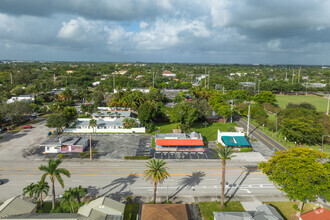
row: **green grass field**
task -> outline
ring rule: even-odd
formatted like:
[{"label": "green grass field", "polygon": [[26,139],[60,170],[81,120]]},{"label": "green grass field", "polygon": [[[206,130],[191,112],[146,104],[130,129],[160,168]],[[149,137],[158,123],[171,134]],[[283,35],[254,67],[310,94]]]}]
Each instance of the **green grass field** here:
[{"label": "green grass field", "polygon": [[225,206],[223,210],[221,208],[221,202],[200,202],[198,203],[200,210],[201,213],[204,220],[213,220],[214,218],[213,212],[219,212],[223,211],[227,212],[234,211],[239,212],[239,211],[243,212],[245,211],[243,207],[239,201],[231,201],[227,203],[225,203]]},{"label": "green grass field", "polygon": [[[298,216],[297,218],[296,213],[297,212],[293,207],[294,204],[298,205],[300,203],[298,202],[263,202],[265,203],[274,206],[287,220],[298,220]],[[313,210],[314,207],[318,207],[317,205],[310,203],[305,203],[303,207],[302,215],[303,214]]]},{"label": "green grass field", "polygon": [[285,108],[288,103],[293,103],[298,104],[304,102],[310,103],[310,104],[314,105],[317,109],[317,111],[326,112],[327,108],[327,99],[322,97],[310,95],[309,96],[299,95],[298,96],[292,95],[277,95],[276,98],[278,102],[279,107],[281,108]]},{"label": "green grass field", "polygon": [[[223,132],[232,129],[236,126],[237,126],[236,123],[211,123],[209,121],[206,127],[206,137],[208,141],[213,141],[217,140],[217,131],[219,130]],[[178,127],[179,123],[160,122],[162,123],[159,123],[155,124],[156,129],[157,130],[150,133],[154,135],[157,133],[172,133],[174,128],[175,129]],[[202,122],[196,122],[192,125],[191,130],[193,131],[200,132],[204,137],[205,133],[205,127]]]}]

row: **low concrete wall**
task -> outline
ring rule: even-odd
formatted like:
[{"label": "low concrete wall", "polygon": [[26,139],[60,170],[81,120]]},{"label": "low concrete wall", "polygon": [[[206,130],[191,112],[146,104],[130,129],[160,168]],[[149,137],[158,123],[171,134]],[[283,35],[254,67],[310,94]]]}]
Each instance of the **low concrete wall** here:
[{"label": "low concrete wall", "polygon": [[[145,133],[145,127],[140,127],[140,128],[122,129],[96,129],[95,128],[94,133]],[[69,128],[65,128],[64,131],[66,133],[93,133],[93,129],[87,129]]]}]

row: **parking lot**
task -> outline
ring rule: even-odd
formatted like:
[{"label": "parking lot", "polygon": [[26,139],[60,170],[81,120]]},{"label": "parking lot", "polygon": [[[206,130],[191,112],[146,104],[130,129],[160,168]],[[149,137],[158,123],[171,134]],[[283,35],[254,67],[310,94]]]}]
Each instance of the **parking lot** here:
[{"label": "parking lot", "polygon": [[[94,158],[103,159],[120,159],[126,156],[137,156],[150,155],[150,146],[152,138],[152,135],[136,134],[97,134],[92,136],[92,149],[96,151]],[[53,153],[49,153],[45,154],[44,149],[38,146],[34,146],[28,149],[30,153],[27,152],[23,155],[27,158],[50,158],[55,157],[59,154]],[[64,134],[57,137],[63,140],[67,138],[82,137],[88,138],[91,136],[87,134],[74,135],[70,134]],[[80,158],[79,153],[65,153],[65,155],[75,158]],[[85,153],[89,153],[89,147],[86,147]]]}]

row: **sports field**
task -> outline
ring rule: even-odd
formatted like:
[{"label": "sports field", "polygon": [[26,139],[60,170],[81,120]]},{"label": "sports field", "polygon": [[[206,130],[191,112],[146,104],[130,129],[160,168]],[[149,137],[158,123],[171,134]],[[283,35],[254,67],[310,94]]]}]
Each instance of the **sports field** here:
[{"label": "sports field", "polygon": [[280,108],[285,108],[287,104],[291,102],[292,103],[298,104],[304,102],[310,103],[316,107],[318,111],[326,112],[327,108],[327,103],[328,103],[327,99],[322,97],[311,95],[306,96],[304,95],[277,95],[276,98],[278,102]]}]

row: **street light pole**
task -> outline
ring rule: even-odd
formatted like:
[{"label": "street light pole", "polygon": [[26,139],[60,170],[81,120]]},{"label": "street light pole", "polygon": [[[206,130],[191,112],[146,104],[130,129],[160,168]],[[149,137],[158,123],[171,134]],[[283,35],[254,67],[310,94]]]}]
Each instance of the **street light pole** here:
[{"label": "street light pole", "polygon": [[277,113],[275,114],[276,118],[276,138],[278,135],[277,131],[278,131],[277,118]]},{"label": "street light pole", "polygon": [[328,92],[328,99],[327,110],[326,115],[330,114],[329,113],[329,106],[330,96]]},{"label": "street light pole", "polygon": [[203,124],[205,127],[204,137],[206,137],[206,127],[208,123],[205,121]]},{"label": "street light pole", "polygon": [[250,104],[248,107],[248,116],[247,114],[248,118],[247,129],[247,136],[249,136],[249,128],[250,114]]}]

